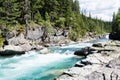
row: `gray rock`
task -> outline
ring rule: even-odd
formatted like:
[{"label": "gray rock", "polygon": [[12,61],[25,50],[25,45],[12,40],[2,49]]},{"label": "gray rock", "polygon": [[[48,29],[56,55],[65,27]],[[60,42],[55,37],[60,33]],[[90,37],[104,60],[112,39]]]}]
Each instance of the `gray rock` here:
[{"label": "gray rock", "polygon": [[19,46],[24,50],[22,51],[29,51],[33,48],[32,47],[29,43],[25,44]]},{"label": "gray rock", "polygon": [[86,80],[120,80],[120,70],[111,68],[101,67],[99,70],[95,71],[90,74],[86,76],[85,75]]},{"label": "gray rock", "polygon": [[15,35],[15,33],[13,32],[9,32],[6,34],[6,38],[9,39],[14,37]]},{"label": "gray rock", "polygon": [[25,39],[23,34],[18,35],[20,36],[14,37],[8,40],[9,45],[13,45],[18,46],[19,45],[28,44],[29,42],[29,41]]},{"label": "gray rock", "polygon": [[40,39],[44,32],[42,29],[42,27],[38,27],[40,28],[36,28],[32,30],[28,30],[27,36],[26,37],[31,40],[36,40]]},{"label": "gray rock", "polygon": [[78,61],[75,65],[75,67],[84,67],[85,65],[79,62]]},{"label": "gray rock", "polygon": [[113,68],[120,69],[120,57],[116,59],[109,62],[107,66],[108,67]]},{"label": "gray rock", "polygon": [[86,80],[107,80],[103,78],[105,78],[104,74],[96,71],[94,72],[84,78],[86,78]]},{"label": "gray rock", "polygon": [[7,50],[20,51],[24,51],[23,48],[19,47],[21,46],[8,45],[6,46],[4,46],[4,51]]},{"label": "gray rock", "polygon": [[75,66],[76,67],[83,67],[87,65],[92,65],[92,63],[86,60],[81,60],[81,61],[76,63]]},{"label": "gray rock", "polygon": [[75,55],[81,56],[85,56],[86,57],[88,55],[92,53],[92,51],[95,51],[89,47],[84,47],[86,48],[83,48],[80,50],[75,51],[74,54]]},{"label": "gray rock", "polygon": [[113,46],[119,43],[118,42],[114,44],[112,43],[111,45],[111,43],[103,48],[97,47],[99,48],[95,48],[95,50],[99,51],[102,53],[97,53],[91,54],[86,57],[87,58],[81,61],[82,62],[77,62],[76,65],[78,67],[73,67],[64,72],[65,73],[56,79],[59,80],[120,80],[120,57],[117,56],[120,56],[120,53],[119,46]]},{"label": "gray rock", "polygon": [[95,47],[105,47],[101,44],[103,43],[96,43],[91,46]]}]

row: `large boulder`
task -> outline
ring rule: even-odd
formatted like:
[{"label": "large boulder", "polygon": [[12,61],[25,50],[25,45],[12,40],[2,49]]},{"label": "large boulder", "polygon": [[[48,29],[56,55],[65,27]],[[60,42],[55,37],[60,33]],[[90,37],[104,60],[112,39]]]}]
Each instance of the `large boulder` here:
[{"label": "large boulder", "polygon": [[88,54],[88,52],[84,50],[78,50],[76,51],[75,51],[74,55],[81,56],[85,56],[85,58]]},{"label": "large boulder", "polygon": [[40,27],[30,30],[29,29],[26,37],[31,40],[37,40],[41,38],[44,32],[42,29],[42,27]]},{"label": "large boulder", "polygon": [[92,50],[93,51],[95,50],[90,48],[90,47],[87,47],[83,48],[80,50],[75,51],[74,54],[75,55],[81,56],[85,56],[85,57],[90,54],[92,54]]},{"label": "large boulder", "polygon": [[95,43],[91,46],[96,47],[105,47],[101,44],[103,43]]},{"label": "large boulder", "polygon": [[112,32],[109,34],[109,38],[113,40],[120,40],[120,33],[116,32]]}]

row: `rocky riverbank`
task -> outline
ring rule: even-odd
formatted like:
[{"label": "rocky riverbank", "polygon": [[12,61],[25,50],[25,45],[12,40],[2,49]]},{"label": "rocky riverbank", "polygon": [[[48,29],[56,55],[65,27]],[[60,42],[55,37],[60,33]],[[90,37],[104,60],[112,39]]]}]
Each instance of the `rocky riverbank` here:
[{"label": "rocky riverbank", "polygon": [[110,42],[102,43],[98,43],[102,45],[103,46],[98,46],[90,47],[95,50],[91,52],[93,53],[91,54],[89,54],[86,58],[81,61],[77,62],[74,67],[71,68],[66,71],[64,71],[62,75],[61,75],[57,78],[55,79],[58,80],[120,80],[120,41],[108,41]]},{"label": "rocky riverbank", "polygon": [[[53,32],[56,34],[60,33],[59,34],[59,35],[54,36],[50,36],[50,42],[46,41],[47,42],[42,42],[41,39],[42,35],[37,35],[35,34],[39,34],[41,30],[42,29],[38,30],[40,29],[37,29],[33,31],[29,31],[27,38],[28,36],[28,39],[26,39],[24,34],[22,34],[22,33],[17,36],[12,36],[12,33],[9,33],[9,36],[7,36],[7,39],[4,43],[4,44],[3,48],[0,49],[0,53],[4,55],[4,52],[7,57],[6,50],[7,52],[7,53],[11,53],[12,50],[12,53],[11,55],[14,55],[13,53],[16,53],[15,55],[17,55],[17,54],[19,55],[23,54],[28,51],[33,50],[43,50],[47,48],[45,47],[58,46],[63,46],[68,44],[72,42],[72,41],[68,39],[68,36],[67,31],[65,32],[67,36],[62,35],[63,32],[62,31],[60,32],[61,31],[57,32]],[[96,35],[92,33],[86,33],[86,35],[82,38],[79,39],[78,43],[82,42],[86,42],[92,40],[93,40],[105,37],[105,35]],[[15,52],[17,52],[18,50],[19,54],[17,53]],[[10,37],[11,36],[13,37]]]}]

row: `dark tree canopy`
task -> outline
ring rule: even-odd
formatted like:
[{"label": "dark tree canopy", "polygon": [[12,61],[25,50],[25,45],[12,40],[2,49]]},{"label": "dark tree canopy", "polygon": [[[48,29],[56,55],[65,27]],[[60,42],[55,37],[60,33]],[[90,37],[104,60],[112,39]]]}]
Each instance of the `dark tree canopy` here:
[{"label": "dark tree canopy", "polygon": [[117,15],[116,13],[116,16],[114,12],[113,16],[112,29],[113,32],[117,32],[120,33],[120,10],[119,8]]},{"label": "dark tree canopy", "polygon": [[[31,23],[37,24],[43,26],[49,25],[47,27],[51,28],[50,30],[53,28],[50,27],[56,27],[62,29],[70,29],[69,34],[70,34],[70,38],[76,40],[78,36],[79,37],[83,36],[86,32],[90,32],[99,33],[108,32],[111,30],[110,26],[110,22],[106,22],[98,19],[92,19],[90,15],[90,17],[87,17],[80,13],[80,8],[79,1],[77,0],[41,0],[0,0],[0,25],[4,27],[4,28],[11,29],[9,28],[14,27],[15,24],[23,27],[23,28],[26,27],[25,29],[27,33],[27,29],[29,29],[30,22]],[[115,18],[115,24],[119,29],[117,29],[115,30],[120,30],[119,18],[120,17],[119,13],[118,13]],[[52,31],[48,31],[50,32]]]}]

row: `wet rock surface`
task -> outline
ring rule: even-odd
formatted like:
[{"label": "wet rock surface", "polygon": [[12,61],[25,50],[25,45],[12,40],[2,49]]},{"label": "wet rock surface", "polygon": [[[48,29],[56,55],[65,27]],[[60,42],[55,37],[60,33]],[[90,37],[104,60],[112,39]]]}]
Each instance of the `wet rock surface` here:
[{"label": "wet rock surface", "polygon": [[97,51],[92,53],[94,54],[91,54],[86,57],[88,58],[83,59],[82,61],[78,61],[75,65],[75,66],[63,72],[65,73],[61,75],[57,78],[55,79],[58,80],[120,80],[120,47],[118,46],[120,42],[118,41],[110,41],[106,43],[103,44],[106,46],[102,47],[91,47],[93,48]]},{"label": "wet rock surface", "polygon": [[74,54],[75,55],[81,56],[85,56],[85,57],[90,54],[92,54],[92,51],[95,51],[95,49],[88,47],[84,47],[86,48],[83,48],[80,50],[75,51]]}]

